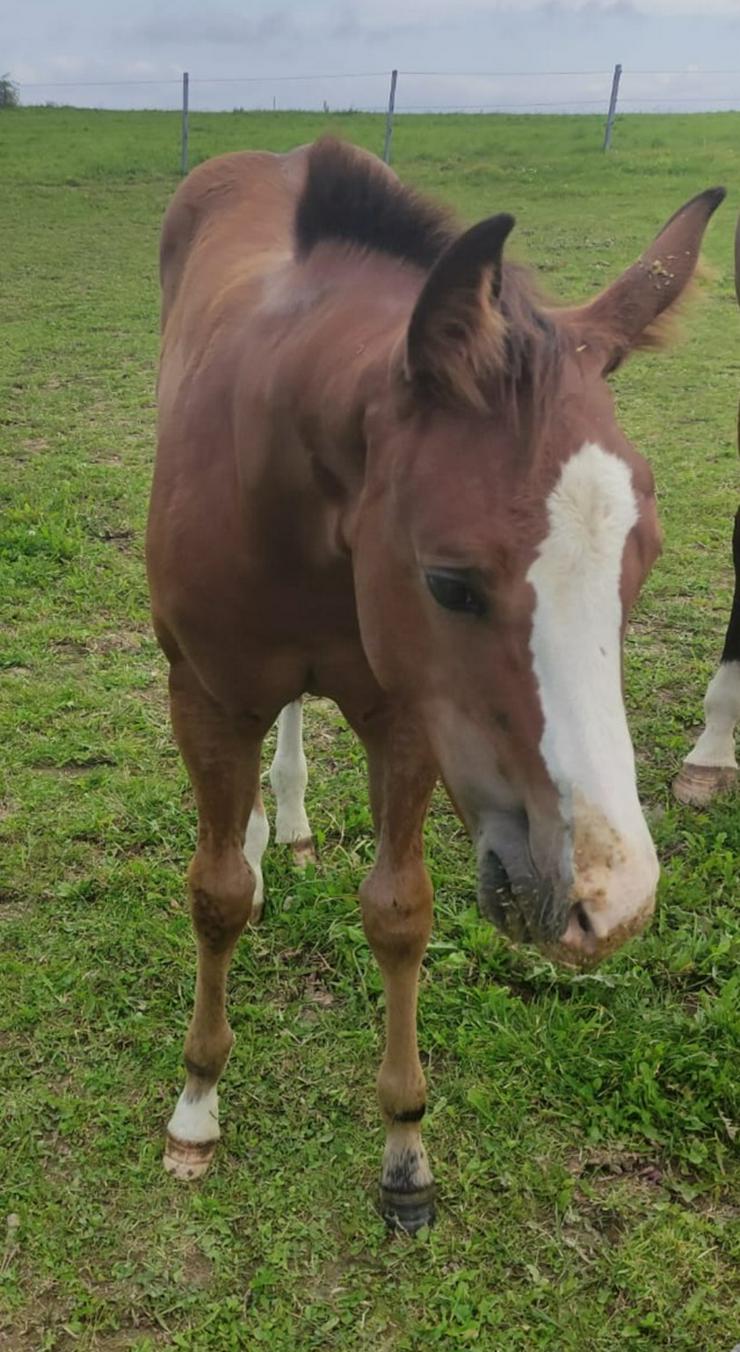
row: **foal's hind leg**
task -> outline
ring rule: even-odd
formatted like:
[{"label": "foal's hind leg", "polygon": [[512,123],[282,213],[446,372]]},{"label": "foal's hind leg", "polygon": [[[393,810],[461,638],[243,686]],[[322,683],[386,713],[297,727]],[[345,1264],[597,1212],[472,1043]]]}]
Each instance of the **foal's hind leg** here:
[{"label": "foal's hind leg", "polygon": [[705,727],[696,744],[685,760],[673,785],[673,793],[679,801],[697,807],[707,806],[718,794],[734,786],[738,777],[735,743],[735,732],[740,723],[740,508],[736,516],[733,537],[733,551],[735,574],[735,593],[720,666],[710,682],[704,699]]},{"label": "foal's hind leg", "polygon": [[262,730],[245,720],[230,717],[209,697],[183,663],[176,664],[170,673],[170,698],[173,727],[194,788],[198,809],[198,844],[188,875],[192,918],[197,940],[198,954],[195,1005],[185,1044],[186,1084],[168,1126],[164,1167],[181,1179],[197,1178],[207,1170],[219,1136],[217,1084],[234,1041],[225,1010],[226,979],[234,947],[251,914],[256,880],[244,852],[245,831],[257,790]]},{"label": "foal's hind leg", "polygon": [[258,789],[249,817],[244,844],[244,855],[254,874],[255,886],[250,921],[254,926],[261,918],[264,907],[264,887],[261,861],[269,842],[269,824],[261,793]]},{"label": "foal's hind leg", "polygon": [[279,716],[276,752],[270,770],[270,781],[277,803],[276,828],[276,842],[291,844],[295,864],[302,868],[315,857],[311,831],[305,809],[305,794],[308,776],[302,736],[303,722],[302,700],[298,699],[285,707]]},{"label": "foal's hind leg", "polygon": [[432,886],[423,861],[422,827],[437,773],[424,742],[403,717],[374,729],[350,718],[365,745],[368,757],[371,798],[377,837],[376,863],[359,890],[364,929],[381,971],[386,997],[386,1048],[377,1083],[379,1101],[386,1129],[380,1192],[381,1211],[388,1224],[413,1233],[434,1220],[434,1184],[420,1133],[426,1102],[426,1085],[418,1054],[416,1025],[419,970],[430,934],[432,913]]}]

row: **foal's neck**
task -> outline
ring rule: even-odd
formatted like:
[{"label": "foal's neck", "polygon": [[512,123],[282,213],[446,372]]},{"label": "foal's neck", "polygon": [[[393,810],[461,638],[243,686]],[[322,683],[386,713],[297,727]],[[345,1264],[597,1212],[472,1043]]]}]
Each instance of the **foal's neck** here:
[{"label": "foal's neck", "polygon": [[[323,472],[328,489],[333,483],[345,496],[354,497],[361,489],[364,472],[365,444],[364,425],[367,406],[388,391],[393,356],[404,336],[423,278],[417,270],[387,257],[345,252],[334,247],[320,247],[300,269],[295,296],[298,316],[293,322],[285,373],[290,386],[300,437],[317,470],[320,484]],[[301,293],[310,298],[305,310],[300,303]]]}]

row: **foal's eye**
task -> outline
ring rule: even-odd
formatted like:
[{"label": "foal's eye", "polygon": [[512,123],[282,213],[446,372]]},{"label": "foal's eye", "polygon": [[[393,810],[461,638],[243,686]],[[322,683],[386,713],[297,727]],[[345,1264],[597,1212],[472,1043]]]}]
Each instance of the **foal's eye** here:
[{"label": "foal's eye", "polygon": [[486,601],[475,583],[467,572],[444,569],[425,570],[425,578],[430,592],[439,605],[446,609],[481,616],[487,611]]}]

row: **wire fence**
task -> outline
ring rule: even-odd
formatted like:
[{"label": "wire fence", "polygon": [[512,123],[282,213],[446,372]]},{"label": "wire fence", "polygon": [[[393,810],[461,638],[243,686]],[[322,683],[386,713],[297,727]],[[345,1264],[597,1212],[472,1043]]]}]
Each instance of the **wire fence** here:
[{"label": "wire fence", "polygon": [[[563,113],[584,109],[607,110],[614,69],[553,71],[399,70],[396,112],[533,111],[548,109]],[[204,111],[220,111],[237,107],[246,109],[316,110],[378,112],[386,111],[391,71],[378,71],[214,77],[190,75],[191,107]],[[698,106],[708,110],[719,106],[740,109],[740,69],[632,70],[623,68],[619,104],[620,111],[685,111]],[[19,84],[22,101],[28,104],[62,101],[85,107],[99,106],[100,91],[106,91],[105,107],[177,109],[180,105],[182,75],[178,73],[167,79],[142,79],[32,82]]]},{"label": "wire fence", "polygon": [[401,115],[433,114],[604,114],[603,147],[609,150],[615,116],[624,112],[663,113],[740,110],[740,69],[640,70],[617,66],[608,70],[524,71],[451,71],[417,70],[339,72],[208,77],[184,73],[164,79],[143,78],[116,80],[62,81],[18,84],[22,104],[61,104],[84,108],[180,110],[182,117],[180,164],[184,172],[188,166],[188,121],[190,113],[216,111],[301,111],[381,113],[386,115],[386,159],[390,158],[394,117]]}]

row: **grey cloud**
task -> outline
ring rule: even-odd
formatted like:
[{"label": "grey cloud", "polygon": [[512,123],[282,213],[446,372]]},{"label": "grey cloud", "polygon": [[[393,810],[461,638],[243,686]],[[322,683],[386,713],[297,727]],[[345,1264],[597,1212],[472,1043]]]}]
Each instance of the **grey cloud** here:
[{"label": "grey cloud", "polygon": [[227,10],[220,11],[212,9],[189,14],[177,25],[165,18],[155,18],[119,30],[119,35],[136,44],[170,46],[176,41],[187,41],[188,45],[230,46],[246,44],[261,51],[273,50],[299,41],[305,30],[297,24],[293,15],[285,10],[277,11],[253,18]]},{"label": "grey cloud", "polygon": [[[695,0],[706,7],[702,17],[689,13],[693,0],[667,0],[506,0],[340,0],[106,0],[65,0],[65,31],[58,31],[58,0],[29,0],[14,10],[5,34],[4,63],[28,88],[29,100],[44,96],[31,91],[40,81],[130,80],[137,77],[170,82],[171,89],[76,90],[68,96],[77,102],[101,101],[113,106],[178,99],[178,72],[189,68],[199,106],[263,106],[276,95],[278,106],[320,106],[325,97],[334,106],[382,106],[388,93],[386,73],[393,65],[402,71],[398,103],[409,108],[456,106],[521,106],[568,103],[598,110],[608,97],[609,75],[615,61],[622,61],[624,107],[666,106],[666,100],[683,96],[689,107],[734,105],[738,82],[701,73],[667,82],[639,76],[639,70],[678,70],[692,64],[709,72],[738,64],[729,57],[740,34],[740,0],[720,14],[720,0]],[[476,70],[511,73],[493,78],[459,74]],[[409,75],[412,71],[452,72],[432,78]],[[547,72],[585,72],[580,78],[548,76]],[[378,71],[380,75],[359,79],[344,72]],[[592,71],[606,72],[602,82],[588,78]],[[524,77],[513,73],[538,70],[546,73]]]}]

